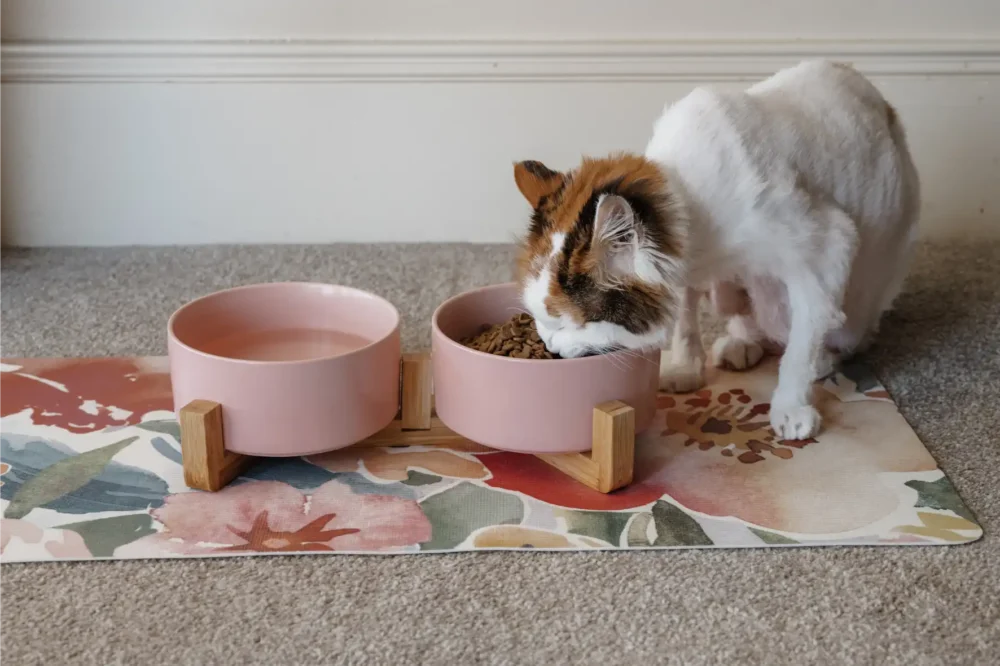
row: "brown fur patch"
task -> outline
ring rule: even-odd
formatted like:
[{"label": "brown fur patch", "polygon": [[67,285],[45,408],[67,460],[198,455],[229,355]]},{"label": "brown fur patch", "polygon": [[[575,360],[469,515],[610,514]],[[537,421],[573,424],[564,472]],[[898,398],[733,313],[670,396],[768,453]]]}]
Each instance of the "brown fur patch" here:
[{"label": "brown fur patch", "polygon": [[545,302],[545,305],[549,315],[555,317],[562,315],[568,316],[578,325],[582,325],[587,321],[586,312],[581,308],[560,289],[557,283],[554,281],[550,284],[549,295]]},{"label": "brown fur patch", "polygon": [[897,113],[894,107],[890,103],[886,102],[885,105],[885,109],[888,125],[891,127],[895,125],[897,121]]}]

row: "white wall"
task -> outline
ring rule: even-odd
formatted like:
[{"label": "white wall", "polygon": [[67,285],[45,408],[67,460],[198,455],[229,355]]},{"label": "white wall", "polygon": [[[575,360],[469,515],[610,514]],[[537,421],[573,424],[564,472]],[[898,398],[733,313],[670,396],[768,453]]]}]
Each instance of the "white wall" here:
[{"label": "white wall", "polygon": [[984,35],[995,37],[1000,21],[994,0],[643,0],[484,0],[3,0],[3,37],[7,39],[209,39],[362,38],[376,36],[397,38],[578,37],[733,37],[849,37],[900,38]]},{"label": "white wall", "polygon": [[511,161],[531,157],[567,168],[584,153],[642,149],[660,107],[700,83],[736,87],[804,57],[843,57],[871,74],[903,116],[925,184],[925,234],[1000,235],[1000,10],[994,0],[854,0],[836,3],[775,0],[765,5],[734,0],[698,3],[636,2],[616,12],[607,1],[455,0],[415,3],[398,0],[337,1],[189,0],[137,3],[129,0],[14,0],[3,3],[2,169],[4,242],[25,245],[94,245],[241,242],[424,241],[435,240],[506,241],[523,226],[528,211],[512,182]]}]

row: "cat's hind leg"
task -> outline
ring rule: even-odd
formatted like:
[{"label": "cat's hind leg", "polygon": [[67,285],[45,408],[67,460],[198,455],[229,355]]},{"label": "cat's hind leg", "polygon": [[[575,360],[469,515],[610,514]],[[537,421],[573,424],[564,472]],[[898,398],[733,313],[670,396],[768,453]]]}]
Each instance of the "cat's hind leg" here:
[{"label": "cat's hind leg", "polygon": [[736,371],[748,370],[758,365],[764,356],[764,349],[762,343],[763,336],[752,316],[742,315],[736,315],[729,318],[727,325],[727,333],[715,340],[712,349],[712,360],[715,367]]},{"label": "cat's hind leg", "polygon": [[762,343],[764,335],[757,325],[752,312],[752,304],[746,290],[731,282],[721,282],[712,285],[711,298],[717,314],[729,317],[727,324],[727,333],[715,340],[712,349],[712,362],[715,367],[737,371],[748,370],[758,365],[764,355]]},{"label": "cat's hind leg", "polygon": [[703,387],[705,383],[705,353],[702,345],[699,321],[699,303],[701,295],[696,289],[686,288],[682,296],[677,319],[674,327],[672,345],[670,351],[661,355],[660,388],[670,393],[685,393],[694,391]]}]

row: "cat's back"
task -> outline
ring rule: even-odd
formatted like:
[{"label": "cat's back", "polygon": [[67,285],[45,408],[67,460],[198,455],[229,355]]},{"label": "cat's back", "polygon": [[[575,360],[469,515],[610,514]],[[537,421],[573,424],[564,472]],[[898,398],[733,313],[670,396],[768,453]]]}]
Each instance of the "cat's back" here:
[{"label": "cat's back", "polygon": [[813,148],[825,148],[827,143],[840,143],[839,133],[853,132],[859,140],[871,141],[889,138],[887,131],[893,112],[879,91],[864,75],[845,64],[823,60],[811,60],[786,68],[743,90],[725,90],[706,87],[695,88],[682,98],[667,106],[654,124],[653,134],[647,147],[647,156],[683,153],[688,145],[691,150],[710,150],[714,147],[736,155],[756,145],[764,147],[768,153],[793,151],[805,141],[814,143]]},{"label": "cat's back", "polygon": [[723,142],[736,136],[741,130],[735,121],[737,115],[741,115],[740,108],[746,104],[745,92],[724,91],[708,87],[697,87],[681,98],[667,105],[654,123],[652,136],[647,147],[648,157],[664,156],[672,153],[676,156],[686,146],[700,145],[703,151],[711,143]]},{"label": "cat's back", "polygon": [[793,66],[780,70],[771,76],[749,87],[745,93],[765,101],[779,101],[820,111],[841,108],[849,108],[857,112],[872,112],[880,116],[884,115],[886,101],[880,92],[868,78],[848,64],[829,60],[805,60]]},{"label": "cat's back", "polygon": [[743,90],[696,89],[667,107],[656,122],[646,155],[681,172],[691,194],[718,215],[733,214],[741,206],[757,205],[763,192],[778,196],[802,188],[837,202],[858,220],[883,213],[887,207],[898,206],[904,190],[917,190],[901,126],[894,112],[875,86],[863,75],[847,65],[828,61],[803,61]]},{"label": "cat's back", "polygon": [[771,145],[769,121],[757,101],[748,92],[698,87],[666,107],[654,123],[653,132],[645,151],[646,157],[673,171],[675,184],[682,183],[689,204],[700,217],[742,219],[741,209],[767,187],[767,181],[776,177],[773,165],[761,162],[761,148]]},{"label": "cat's back", "polygon": [[847,64],[825,60],[809,60],[780,71],[747,89],[746,96],[754,100],[761,111],[782,124],[774,123],[775,128],[790,127],[805,137],[813,137],[821,143],[833,137],[834,143],[842,143],[845,138],[853,138],[856,145],[886,143],[891,143],[890,127],[896,119],[893,110],[876,86],[864,75]]}]

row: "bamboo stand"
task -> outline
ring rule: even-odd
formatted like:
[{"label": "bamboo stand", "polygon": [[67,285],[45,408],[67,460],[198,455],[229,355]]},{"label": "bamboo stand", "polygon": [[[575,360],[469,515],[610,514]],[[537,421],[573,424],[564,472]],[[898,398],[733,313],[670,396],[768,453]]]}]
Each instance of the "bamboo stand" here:
[{"label": "bamboo stand", "polygon": [[[631,483],[634,469],[634,409],[621,401],[612,401],[594,406],[592,448],[588,453],[537,454],[538,458],[576,480],[601,493],[609,493]],[[237,476],[252,462],[253,458],[226,450],[224,444],[222,405],[209,401],[195,399],[180,410],[181,442],[185,483],[191,488],[209,491],[220,490]],[[397,418],[387,428],[352,446],[367,447],[445,444],[467,440],[446,427],[433,413],[432,368],[429,353],[403,355],[401,370],[400,408]]]}]

